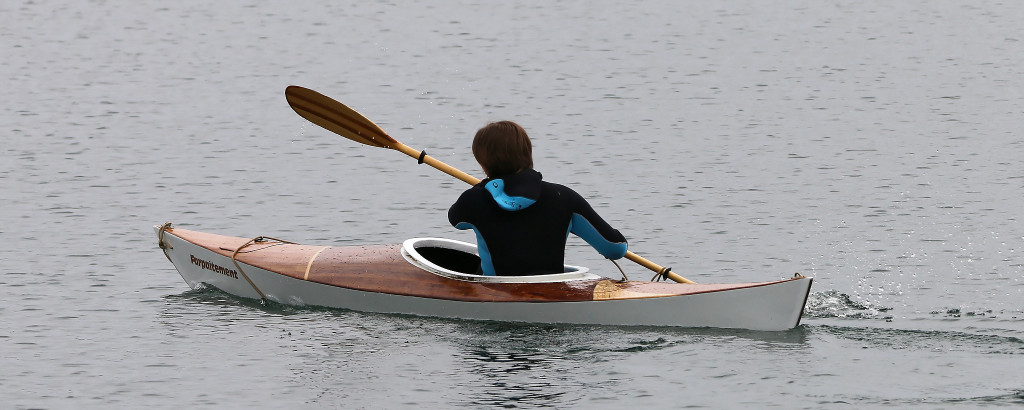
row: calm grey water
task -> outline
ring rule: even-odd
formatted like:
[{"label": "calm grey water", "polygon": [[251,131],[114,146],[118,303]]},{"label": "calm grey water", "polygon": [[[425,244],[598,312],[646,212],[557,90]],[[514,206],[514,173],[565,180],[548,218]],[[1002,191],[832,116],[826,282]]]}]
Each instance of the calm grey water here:
[{"label": "calm grey water", "polygon": [[[0,2],[0,74],[5,90],[0,116],[0,263],[0,408],[284,408],[621,407],[939,408],[1023,405],[1024,361],[1024,135],[1024,8],[1015,2],[756,2],[523,2],[515,5],[467,2],[29,1]],[[421,235],[473,240],[448,226],[444,212],[465,185],[398,153],[352,143],[307,123],[288,108],[282,90],[291,83],[313,88],[355,107],[401,141],[471,173],[479,174],[468,147],[472,132],[490,120],[513,119],[527,127],[535,141],[536,166],[549,180],[573,185],[628,236],[632,250],[697,282],[763,281],[802,273],[816,278],[803,325],[789,332],[520,325],[427,319],[262,305],[211,291],[190,291],[158,249],[150,226],[172,220],[179,227],[249,237],[264,235],[317,244],[390,243]],[[615,269],[576,239],[567,261],[617,276]],[[642,267],[623,265],[634,279],[650,277]]]}]

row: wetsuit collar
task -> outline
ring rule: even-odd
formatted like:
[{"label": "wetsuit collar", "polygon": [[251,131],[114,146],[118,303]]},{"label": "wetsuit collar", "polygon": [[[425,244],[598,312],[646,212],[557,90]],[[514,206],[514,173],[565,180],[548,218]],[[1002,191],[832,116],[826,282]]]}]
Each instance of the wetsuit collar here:
[{"label": "wetsuit collar", "polygon": [[491,195],[500,208],[507,211],[517,211],[528,207],[536,202],[541,192],[542,174],[532,169],[526,169],[514,174],[492,179],[484,180],[485,188]]}]

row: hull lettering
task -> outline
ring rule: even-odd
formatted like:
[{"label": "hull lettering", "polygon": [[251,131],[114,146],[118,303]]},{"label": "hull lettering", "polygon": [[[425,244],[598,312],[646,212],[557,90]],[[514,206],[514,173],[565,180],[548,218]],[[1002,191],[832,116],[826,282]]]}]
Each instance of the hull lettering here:
[{"label": "hull lettering", "polygon": [[203,269],[209,270],[223,275],[234,279],[238,279],[238,275],[237,271],[218,265],[208,261],[204,260],[198,258],[193,255],[190,255],[191,263]]}]

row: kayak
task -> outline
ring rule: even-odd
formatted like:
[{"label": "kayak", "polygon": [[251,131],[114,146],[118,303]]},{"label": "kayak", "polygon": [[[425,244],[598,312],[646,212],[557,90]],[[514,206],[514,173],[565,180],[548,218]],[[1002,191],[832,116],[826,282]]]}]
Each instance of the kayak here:
[{"label": "kayak", "polygon": [[562,324],[736,328],[773,331],[788,330],[799,325],[813,279],[799,275],[767,282],[720,284],[697,284],[617,279],[601,276],[582,266],[566,265],[563,273],[528,276],[486,276],[475,274],[480,262],[474,244],[443,238],[413,238],[398,244],[343,246],[304,245],[267,237],[246,238],[220,235],[171,227],[170,223],[155,228],[161,250],[191,288],[212,287],[235,296],[298,306],[318,306],[369,312],[478,320]]}]

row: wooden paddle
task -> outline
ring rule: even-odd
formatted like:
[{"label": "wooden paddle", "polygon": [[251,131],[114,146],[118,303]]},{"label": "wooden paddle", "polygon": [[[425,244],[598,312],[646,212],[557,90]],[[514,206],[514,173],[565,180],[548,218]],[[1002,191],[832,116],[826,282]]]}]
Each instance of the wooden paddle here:
[{"label": "wooden paddle", "polygon": [[[388,135],[384,130],[362,115],[338,101],[312,90],[297,86],[290,86],[284,91],[288,102],[295,112],[304,118],[330,131],[360,143],[377,147],[394,149],[472,185],[476,185],[480,180],[425,154],[425,151],[418,151],[405,145]],[[626,258],[662,275],[676,282],[693,284],[693,282],[627,250]]]},{"label": "wooden paddle", "polygon": [[354,110],[331,98],[309,89],[297,86],[288,86],[285,92],[286,97],[290,105],[299,115],[324,128],[354,141],[373,146],[397,150],[472,185],[479,183],[478,179],[431,157],[424,152],[414,150],[391,137],[377,125]]}]

